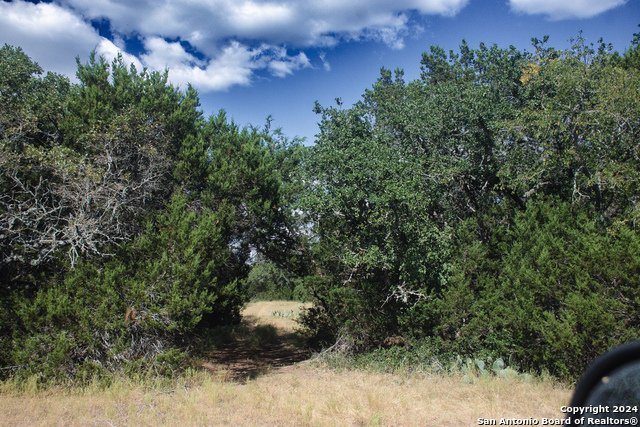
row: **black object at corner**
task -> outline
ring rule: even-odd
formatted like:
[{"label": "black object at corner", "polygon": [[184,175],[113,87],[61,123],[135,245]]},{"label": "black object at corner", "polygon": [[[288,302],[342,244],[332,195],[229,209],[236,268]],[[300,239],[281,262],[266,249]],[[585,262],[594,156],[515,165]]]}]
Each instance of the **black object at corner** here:
[{"label": "black object at corner", "polygon": [[[605,353],[594,360],[587,368],[578,382],[569,406],[576,408],[611,403],[609,402],[601,402],[594,398],[594,393],[604,395],[598,390],[603,388],[611,377],[619,377],[629,372],[633,372],[634,379],[630,378],[636,396],[640,396],[640,381],[638,381],[640,369],[640,341],[632,341],[615,348]],[[579,413],[575,413],[567,412],[567,419],[573,419],[579,417]],[[627,402],[615,402],[613,403],[622,405]],[[635,400],[634,404],[639,405],[639,401]]]}]

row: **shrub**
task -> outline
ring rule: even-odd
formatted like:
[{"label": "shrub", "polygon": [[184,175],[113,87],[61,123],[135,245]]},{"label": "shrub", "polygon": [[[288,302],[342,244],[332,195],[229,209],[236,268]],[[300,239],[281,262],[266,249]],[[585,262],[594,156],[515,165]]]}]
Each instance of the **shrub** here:
[{"label": "shrub", "polygon": [[299,279],[293,277],[291,273],[279,267],[273,262],[264,260],[260,260],[254,264],[247,278],[247,292],[249,297],[254,300],[288,300],[305,301],[305,295],[304,288],[300,283]]},{"label": "shrub", "polygon": [[39,290],[34,299],[24,299],[16,310],[22,329],[14,334],[14,348],[10,355],[13,364],[21,367],[21,373],[38,373],[43,379],[60,378],[74,378],[80,371],[111,372],[125,368],[131,372],[150,371],[171,375],[180,365],[183,351],[199,331],[216,325],[237,323],[240,317],[239,312],[245,300],[242,281],[223,275],[229,249],[218,237],[226,217],[223,212],[195,212],[188,209],[184,198],[175,196],[165,212],[147,223],[146,232],[133,242],[122,247],[115,258],[101,265],[94,263],[80,263],[52,286]]},{"label": "shrub", "polygon": [[476,242],[462,248],[458,258],[455,274],[441,298],[442,322],[438,332],[464,354],[474,354],[484,348],[495,354],[509,355],[521,365],[539,370],[547,369],[556,376],[576,378],[588,363],[606,350],[629,340],[640,338],[639,294],[640,252],[640,237],[636,231],[624,226],[607,230],[596,220],[590,219],[587,213],[573,208],[571,204],[550,199],[529,203],[526,211],[518,214],[505,232],[496,233],[488,245]]}]

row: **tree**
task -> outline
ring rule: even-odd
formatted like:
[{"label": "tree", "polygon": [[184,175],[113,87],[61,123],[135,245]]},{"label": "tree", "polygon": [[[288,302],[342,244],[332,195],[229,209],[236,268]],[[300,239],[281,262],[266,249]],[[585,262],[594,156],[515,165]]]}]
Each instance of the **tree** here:
[{"label": "tree", "polygon": [[[294,191],[292,172],[298,161],[300,145],[295,141],[278,140],[278,135],[254,128],[240,129],[234,122],[228,122],[223,110],[218,115],[210,117],[203,125],[200,133],[194,138],[185,138],[176,170],[176,178],[185,185],[183,190],[188,197],[200,206],[207,207],[216,211],[224,209],[230,217],[230,227],[223,232],[226,244],[233,248],[234,266],[230,268],[229,274],[235,277],[246,277],[252,251],[276,262],[283,267],[301,269],[300,262],[293,259],[297,257],[298,231],[292,208],[285,196],[285,191]],[[283,186],[288,182],[289,190]]]},{"label": "tree", "polygon": [[358,104],[350,110],[315,107],[323,116],[317,142],[304,161],[306,186],[299,205],[313,227],[318,240],[311,249],[311,257],[319,277],[307,280],[309,291],[320,304],[308,317],[310,322],[318,316],[326,318],[321,324],[330,326],[334,334],[341,333],[354,340],[355,344],[366,347],[396,331],[402,313],[418,301],[427,299],[439,285],[447,244],[446,230],[428,215],[433,211],[434,197],[420,172],[420,162],[396,149],[393,142],[378,134],[376,127],[369,118],[364,104]]},{"label": "tree", "polygon": [[[523,68],[521,80],[523,97],[514,113],[501,123],[503,138],[503,161],[497,175],[501,181],[500,186],[508,188],[524,202],[524,207],[514,211],[498,197],[491,208],[462,222],[456,233],[452,275],[440,299],[440,325],[438,332],[448,343],[462,352],[492,351],[497,354],[508,354],[527,367],[548,370],[559,376],[575,378],[596,355],[626,340],[637,338],[634,329],[638,314],[637,285],[633,279],[637,265],[633,254],[637,241],[637,186],[638,92],[640,85],[635,71],[617,67],[606,49],[595,50],[579,38],[571,50],[564,52],[546,48],[539,40],[534,40],[536,54]],[[478,240],[479,229],[491,231]]]},{"label": "tree", "polygon": [[[65,132],[93,110],[87,109],[79,118],[65,109],[78,110],[74,99],[90,89],[70,87],[67,79],[50,73],[43,80],[35,76],[43,71],[20,50],[5,46],[2,50],[2,67],[13,70],[3,75],[2,106],[2,142],[0,157],[2,195],[0,199],[0,270],[5,283],[35,282],[33,272],[53,266],[64,252],[73,266],[79,257],[109,255],[107,245],[117,245],[129,239],[137,229],[136,216],[141,212],[158,206],[158,198],[166,194],[167,174],[170,170],[169,142],[164,133],[164,124],[134,107],[123,108],[109,117],[104,117],[89,126],[80,126],[72,132]],[[150,77],[141,78],[132,72],[130,80],[140,79],[143,86],[155,84]],[[80,95],[73,95],[77,89]]]},{"label": "tree", "polygon": [[424,55],[422,79],[406,83],[400,69],[393,74],[384,68],[374,88],[366,91],[363,101],[348,110],[315,107],[323,116],[317,143],[305,161],[307,186],[302,206],[315,226],[318,239],[314,255],[321,279],[312,279],[310,288],[320,302],[324,315],[330,319],[335,333],[341,328],[357,332],[357,339],[368,345],[400,330],[420,336],[433,333],[435,308],[431,302],[447,279],[452,226],[461,218],[478,215],[492,206],[496,199],[508,199],[522,206],[522,200],[507,187],[500,186],[499,172],[503,159],[501,121],[513,115],[521,96],[519,79],[526,56],[513,49],[502,50],[495,47],[472,50],[463,42],[460,57],[451,53],[448,58],[439,47]]},{"label": "tree", "polygon": [[80,82],[67,105],[70,114],[64,124],[65,144],[83,153],[82,143],[84,135],[102,127],[133,108],[140,117],[145,117],[150,122],[160,125],[169,142],[169,156],[175,160],[185,138],[195,134],[201,122],[202,112],[197,109],[200,105],[197,92],[189,85],[184,92],[168,83],[168,69],[163,73],[144,70],[138,71],[133,64],[127,65],[120,54],[109,64],[104,57],[97,57],[92,51],[88,63],[83,64],[77,59],[78,70],[76,74]]},{"label": "tree", "polygon": [[507,125],[511,132],[507,148],[508,157],[502,172],[503,179],[511,184],[516,191],[529,197],[538,192],[561,195],[564,200],[570,200],[578,205],[586,205],[604,220],[628,219],[637,220],[637,181],[638,161],[637,150],[640,83],[637,71],[609,66],[609,56],[602,52],[594,58],[594,50],[579,39],[573,49],[563,53],[555,52],[551,58],[542,52],[529,66],[530,73],[526,76],[524,89],[532,95]]},{"label": "tree", "polygon": [[524,212],[519,212],[510,223],[497,225],[490,241],[482,245],[476,238],[471,220],[460,231],[452,277],[440,298],[441,322],[438,332],[461,353],[472,354],[483,352],[506,356],[525,368],[548,371],[559,377],[576,379],[590,361],[607,350],[637,337],[640,314],[639,284],[636,273],[640,265],[637,251],[640,240],[637,231],[625,225],[612,235],[589,218],[589,214],[556,197],[531,200]]},{"label": "tree", "polygon": [[637,245],[638,139],[640,84],[635,68],[621,65],[603,42],[596,50],[579,36],[572,49],[563,52],[546,46],[547,37],[534,40],[535,54],[483,46],[474,50],[463,42],[457,54],[434,47],[423,55],[421,79],[406,83],[400,69],[393,74],[384,68],[376,84],[350,109],[315,107],[322,116],[318,141],[305,160],[305,187],[300,206],[314,227],[315,241],[310,252],[317,274],[307,278],[308,289],[319,303],[306,320],[327,343],[341,333],[366,348],[392,332],[419,338],[436,336],[451,351],[472,355],[510,356],[528,368],[549,370],[558,375],[573,379],[595,355],[637,335],[638,303],[634,249]]},{"label": "tree", "polygon": [[36,76],[43,71],[18,49],[4,47],[0,66],[12,71],[2,75],[0,177],[3,192],[0,198],[0,262],[2,309],[0,316],[0,364],[17,368],[19,375],[37,373],[43,378],[76,378],[81,371],[90,374],[123,369],[157,369],[169,373],[178,366],[181,355],[209,328],[238,322],[240,310],[248,298],[245,283],[254,253],[278,262],[281,267],[304,268],[297,249],[296,220],[283,196],[296,191],[291,172],[299,160],[299,145],[268,129],[240,128],[227,120],[223,113],[202,121],[197,94],[190,85],[184,93],[167,83],[167,73],[139,72],[118,57],[110,64],[92,54],[87,64],[78,64],[79,85],[69,85],[65,78],[49,75],[43,80]]},{"label": "tree", "polygon": [[[0,352],[3,365],[14,365],[19,361],[17,343],[30,334],[39,344],[55,341],[52,331],[67,333],[54,319],[62,311],[66,317],[78,317],[82,304],[69,308],[66,296],[56,304],[56,295],[67,274],[81,263],[85,273],[87,262],[102,263],[140,231],[143,216],[164,206],[162,199],[171,193],[171,143],[176,135],[167,133],[166,128],[186,129],[190,119],[192,129],[196,129],[195,114],[188,115],[187,106],[196,107],[195,91],[183,98],[172,86],[164,90],[166,83],[155,74],[126,72],[121,60],[114,62],[112,77],[109,81],[109,68],[102,59],[97,64],[92,55],[91,66],[80,67],[81,85],[71,85],[65,77],[49,73],[44,78],[39,77],[43,72],[21,49],[4,46],[0,51],[0,138],[0,270],[2,309],[0,317]],[[174,115],[159,114],[139,96],[139,105],[131,105],[121,98],[135,94],[137,89],[149,98],[175,102]],[[42,321],[32,322],[34,310],[42,315]],[[92,332],[86,323],[84,333]],[[96,296],[105,297],[105,293],[96,292]],[[77,351],[72,345],[67,351]]]},{"label": "tree", "polygon": [[31,298],[14,298],[12,310],[17,318],[12,348],[8,349],[11,365],[19,367],[19,375],[38,374],[42,380],[60,379],[81,380],[81,372],[91,375],[123,370],[153,370],[169,374],[178,369],[185,350],[193,345],[195,338],[210,327],[238,322],[241,308],[246,299],[242,278],[225,276],[229,261],[233,262],[232,249],[224,242],[224,231],[230,227],[228,211],[213,212],[209,209],[195,210],[189,207],[185,197],[177,194],[167,204],[167,208],[149,218],[141,235],[134,240],[123,244],[113,257],[93,262],[81,261],[61,279],[40,290]]},{"label": "tree", "polygon": [[634,33],[631,45],[625,52],[623,56],[621,56],[616,52],[613,56],[612,60],[612,64],[626,69],[633,69],[640,70],[640,32],[638,33]]}]

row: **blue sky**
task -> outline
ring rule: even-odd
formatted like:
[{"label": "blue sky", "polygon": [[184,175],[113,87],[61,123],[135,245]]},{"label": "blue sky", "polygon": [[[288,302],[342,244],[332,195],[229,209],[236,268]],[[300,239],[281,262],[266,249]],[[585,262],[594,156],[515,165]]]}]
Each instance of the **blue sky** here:
[{"label": "blue sky", "polygon": [[75,56],[85,61],[92,49],[111,60],[120,50],[128,62],[157,71],[169,67],[170,80],[184,89],[189,81],[199,90],[203,112],[210,116],[222,108],[240,125],[264,125],[267,115],[273,115],[273,126],[281,128],[286,136],[307,137],[307,144],[313,143],[319,117],[312,112],[315,100],[328,107],[339,96],[347,106],[359,100],[365,89],[375,83],[381,67],[404,69],[407,80],[418,77],[421,54],[434,45],[456,50],[463,38],[474,48],[482,42],[531,50],[530,38],[550,35],[549,45],[566,49],[581,29],[587,41],[595,43],[601,37],[621,53],[627,49],[640,23],[640,0],[314,0],[65,0],[43,1],[0,1],[0,42],[20,47],[46,70],[62,73],[75,78]]}]

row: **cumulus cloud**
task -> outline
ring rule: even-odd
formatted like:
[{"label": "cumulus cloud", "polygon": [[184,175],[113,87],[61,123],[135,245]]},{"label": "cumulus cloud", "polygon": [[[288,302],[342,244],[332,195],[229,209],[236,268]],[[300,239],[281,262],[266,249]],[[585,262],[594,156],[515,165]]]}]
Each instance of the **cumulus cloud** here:
[{"label": "cumulus cloud", "polygon": [[[65,57],[55,58],[63,51],[74,57],[95,50],[109,58],[124,50],[124,43],[119,42],[123,37],[138,38],[146,51],[136,57],[123,52],[126,61],[155,70],[169,69],[170,80],[178,84],[191,83],[202,91],[223,90],[235,84],[248,85],[257,70],[264,70],[280,78],[312,65],[303,50],[310,47],[331,47],[339,43],[357,40],[371,40],[386,44],[393,49],[403,49],[405,37],[415,31],[409,17],[412,12],[453,16],[467,4],[468,0],[330,0],[305,1],[291,0],[180,0],[168,1],[140,0],[134,1],[112,0],[59,0],[54,3],[33,4],[22,0],[0,3],[0,37],[10,43],[20,45],[46,68],[68,73],[74,62]],[[102,38],[90,23],[108,21],[114,40]],[[320,60],[327,71],[331,68],[323,55]],[[72,64],[62,68],[57,64]]]},{"label": "cumulus cloud", "polygon": [[[253,70],[260,67],[259,60],[261,53],[260,49],[254,50],[242,45],[235,40],[204,67],[190,65],[197,59],[186,56],[187,60],[177,63],[173,63],[170,69],[170,77],[173,82],[184,83],[190,83],[201,91],[225,90],[234,85],[248,85],[251,81]],[[156,53],[143,56],[143,60],[152,60]]]},{"label": "cumulus cloud", "polygon": [[189,67],[202,67],[205,63],[198,59],[193,55],[187,52],[183,46],[178,42],[169,42],[162,38],[158,37],[151,37],[144,41],[145,50],[149,53],[141,55],[141,58],[147,66],[153,69],[159,70],[180,64]]},{"label": "cumulus cloud", "polygon": [[[126,3],[119,0],[63,0],[89,19],[109,19],[114,30],[123,34],[159,35],[166,38],[182,38],[206,54],[214,54],[220,40],[231,38],[247,41],[257,41],[277,45],[285,44],[298,47],[333,45],[343,40],[357,39],[368,34],[387,34],[404,30],[408,18],[402,13],[414,9],[423,14],[455,15],[467,4],[468,0],[401,0],[393,2],[386,0],[319,0],[311,2],[288,0],[178,0],[162,3],[150,0],[142,0]],[[391,45],[397,45],[397,39],[387,37]]]},{"label": "cumulus cloud", "polygon": [[534,14],[541,14],[545,15],[552,20],[577,19],[590,18],[597,15],[614,8],[625,4],[629,0],[566,0],[562,1],[554,0],[510,0],[510,4],[512,11],[519,13]]},{"label": "cumulus cloud", "polygon": [[310,67],[311,65],[307,56],[301,51],[297,56],[292,57],[287,54],[285,49],[279,49],[273,59],[269,61],[268,66],[269,70],[277,77],[284,77],[300,69]]},{"label": "cumulus cloud", "polygon": [[74,77],[76,69],[75,59],[80,53],[85,54],[91,51],[104,42],[107,47],[107,41],[102,39],[97,32],[80,17],[70,11],[53,4],[35,4],[18,1],[9,3],[5,2],[0,2],[0,40],[10,45],[19,46],[46,70],[53,70]]}]

